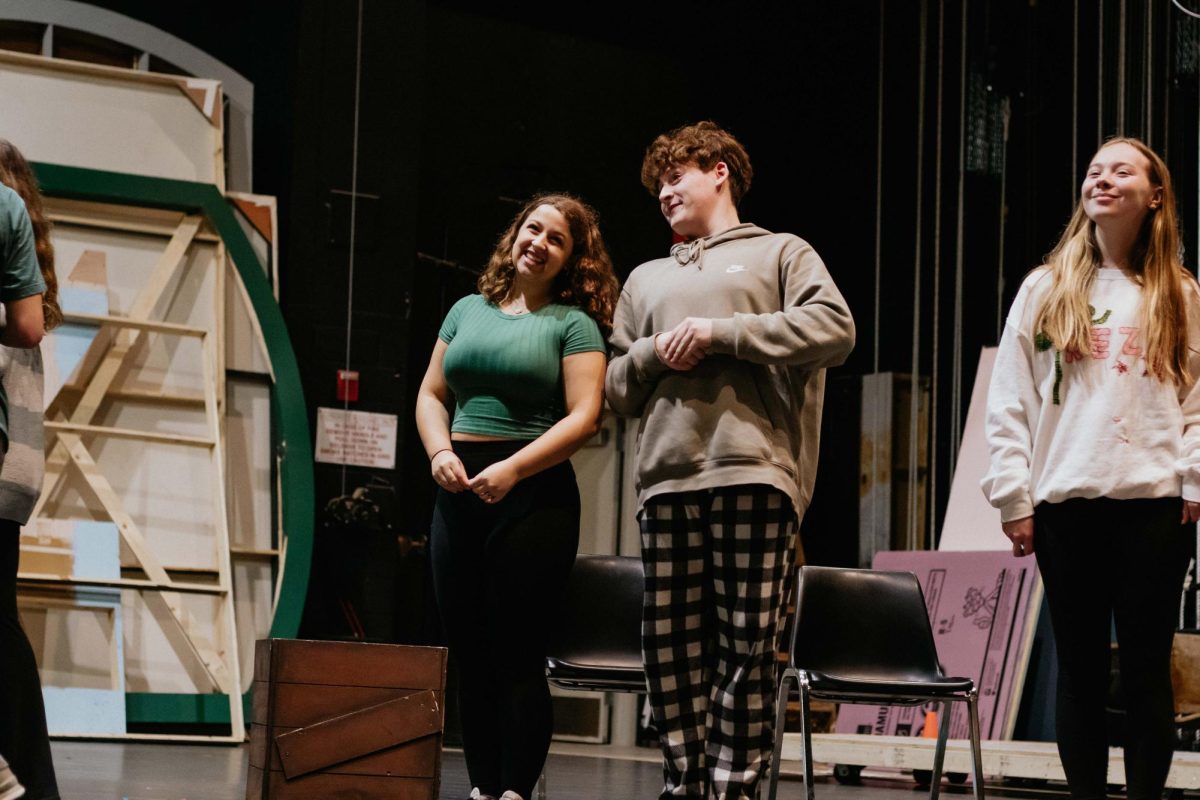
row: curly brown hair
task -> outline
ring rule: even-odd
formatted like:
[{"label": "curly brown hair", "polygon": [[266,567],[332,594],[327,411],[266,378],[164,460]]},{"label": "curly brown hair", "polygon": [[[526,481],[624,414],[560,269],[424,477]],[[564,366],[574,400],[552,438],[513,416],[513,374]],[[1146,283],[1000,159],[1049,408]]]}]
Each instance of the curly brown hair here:
[{"label": "curly brown hair", "polygon": [[654,139],[645,152],[641,170],[641,182],[651,194],[657,196],[661,188],[661,176],[671,165],[695,164],[702,170],[707,171],[722,161],[729,167],[729,182],[731,198],[736,207],[751,186],[753,171],[748,154],[742,144],[730,133],[712,121],[707,120],[677,128]]},{"label": "curly brown hair", "polygon": [[58,300],[58,283],[56,278],[54,250],[50,240],[51,225],[43,209],[42,198],[39,185],[28,162],[16,147],[6,140],[0,138],[0,182],[15,191],[23,201],[32,224],[35,240],[35,252],[46,288],[42,296],[44,321],[44,330],[50,330],[62,323],[62,313]]},{"label": "curly brown hair", "polygon": [[498,305],[507,298],[513,287],[516,270],[511,255],[512,248],[521,227],[529,215],[540,206],[547,205],[557,210],[567,220],[573,243],[572,252],[551,286],[551,298],[555,302],[579,307],[595,321],[606,339],[612,333],[612,322],[619,289],[611,261],[599,229],[599,216],[593,208],[576,197],[561,193],[538,194],[527,202],[498,240],[488,264],[478,280],[477,288],[488,302]]}]

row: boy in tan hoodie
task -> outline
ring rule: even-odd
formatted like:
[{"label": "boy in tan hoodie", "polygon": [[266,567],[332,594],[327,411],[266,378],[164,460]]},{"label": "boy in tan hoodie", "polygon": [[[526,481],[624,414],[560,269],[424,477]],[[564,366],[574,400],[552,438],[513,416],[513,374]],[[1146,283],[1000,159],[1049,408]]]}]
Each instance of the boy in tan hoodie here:
[{"label": "boy in tan hoodie", "polygon": [[813,248],[797,236],[772,233],[738,219],[737,205],[751,184],[752,170],[746,151],[732,135],[711,122],[700,122],[657,137],[646,151],[641,182],[658,197],[663,215],[680,238],[668,257],[644,263],[629,276],[617,305],[606,384],[608,401],[617,414],[641,418],[637,452],[639,515],[646,582],[642,638],[653,716],[663,750],[665,784],[660,797],[704,797],[709,783],[720,800],[752,798],[773,745],[772,714],[776,689],[775,651],[799,521],[809,502],[815,477],[825,368],[842,363],[854,345],[854,324],[845,302]]}]

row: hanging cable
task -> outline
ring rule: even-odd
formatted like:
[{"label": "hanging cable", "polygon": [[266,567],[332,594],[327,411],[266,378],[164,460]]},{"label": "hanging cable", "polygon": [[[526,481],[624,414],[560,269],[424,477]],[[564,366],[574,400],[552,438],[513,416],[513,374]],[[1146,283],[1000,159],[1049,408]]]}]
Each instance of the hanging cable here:
[{"label": "hanging cable", "polygon": [[[349,251],[347,285],[347,313],[346,320],[345,369],[348,377],[351,364],[351,350],[353,323],[353,299],[356,239],[357,182],[358,176],[357,168],[359,141],[360,98],[362,51],[363,0],[358,0],[356,42],[354,96],[350,214]],[[346,455],[343,450],[341,470],[341,496],[347,495],[347,474]],[[343,406],[344,418],[348,417],[350,392],[346,390],[343,394]]]},{"label": "hanging cable", "polygon": [[920,377],[919,373],[921,334],[921,304],[922,210],[922,192],[924,176],[923,161],[928,0],[922,0],[920,8],[920,25],[918,67],[918,100],[916,177],[913,315],[913,333],[911,354],[908,479],[908,522],[906,534],[906,549],[915,549],[918,529],[918,504],[917,487],[920,393]]},{"label": "hanging cable", "polygon": [[998,223],[999,235],[996,285],[996,341],[999,342],[1003,332],[1004,321],[1003,308],[1003,299],[1005,288],[1004,268],[1005,256],[1007,184],[1007,149],[1011,111],[1010,98],[1005,98],[1002,104],[1002,136],[1000,165],[1001,173],[999,216]]},{"label": "hanging cable", "polygon": [[1104,22],[1105,0],[1098,0],[1098,29],[1097,52],[1097,122],[1096,141],[1094,150],[1098,150],[1104,140],[1104,129],[1103,112],[1104,98],[1103,94],[1104,80]]},{"label": "hanging cable", "polygon": [[879,35],[877,109],[876,195],[875,246],[875,291],[874,306],[873,373],[878,373],[880,365],[881,286],[882,268],[882,185],[884,74],[884,51],[885,33],[884,0],[880,0],[879,13]]},{"label": "hanging cable", "polygon": [[944,71],[944,44],[945,0],[939,0],[938,54],[935,141],[935,173],[933,274],[932,347],[930,424],[930,501],[928,517],[928,530],[927,549],[932,549],[936,544],[936,527],[938,504],[938,448],[939,374],[941,231],[942,164],[943,152],[942,136]]},{"label": "hanging cable", "polygon": [[954,474],[962,437],[961,409],[962,405],[963,287],[964,271],[965,211],[964,204],[966,159],[966,108],[968,16],[969,0],[963,0],[960,35],[959,134],[956,216],[954,326],[951,401],[951,440],[949,472]]},{"label": "hanging cable", "polygon": [[1152,114],[1153,106],[1153,58],[1152,54],[1153,42],[1153,3],[1147,3],[1145,9],[1145,36],[1143,46],[1144,95],[1144,122],[1143,122],[1145,141],[1153,148],[1153,140],[1152,136],[1153,128]]},{"label": "hanging cable", "polygon": [[1126,69],[1126,0],[1119,0],[1118,7],[1118,25],[1117,90],[1117,110],[1116,131],[1119,136],[1127,135],[1125,120],[1126,120]]},{"label": "hanging cable", "polygon": [[1079,185],[1078,176],[1079,95],[1079,0],[1074,0],[1073,5],[1072,94],[1072,122],[1071,129],[1072,135],[1071,185],[1069,197],[1071,201],[1070,207],[1074,206],[1075,187]]}]

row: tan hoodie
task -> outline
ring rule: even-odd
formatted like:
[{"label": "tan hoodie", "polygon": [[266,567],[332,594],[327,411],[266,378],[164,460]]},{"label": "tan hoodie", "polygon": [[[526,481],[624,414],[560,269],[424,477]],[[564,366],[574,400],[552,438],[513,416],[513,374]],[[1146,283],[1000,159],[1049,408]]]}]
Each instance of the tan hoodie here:
[{"label": "tan hoodie", "polygon": [[[819,256],[807,242],[791,234],[775,234],[747,223],[672,248],[671,256],[642,264],[628,277],[617,306],[611,343],[614,355],[607,369],[606,388],[609,405],[621,416],[641,417],[637,453],[639,507],[658,494],[746,484],[769,484],[791,497],[799,516],[807,509],[815,479],[825,367],[841,364],[853,347],[855,335],[851,314]],[[710,354],[690,371],[675,371],[662,364],[654,349],[654,335],[670,330],[688,316],[713,319]]]}]

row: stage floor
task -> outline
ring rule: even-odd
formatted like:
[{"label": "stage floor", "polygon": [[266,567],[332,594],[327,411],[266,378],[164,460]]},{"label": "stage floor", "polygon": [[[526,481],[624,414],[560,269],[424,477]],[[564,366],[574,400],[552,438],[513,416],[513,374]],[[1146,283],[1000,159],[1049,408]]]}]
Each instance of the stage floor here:
[{"label": "stage floor", "polygon": [[[135,743],[102,743],[57,741],[52,744],[62,800],[245,800],[246,747]],[[598,746],[555,744],[547,766],[547,800],[653,800],[662,786],[656,750],[641,748],[618,749]],[[819,800],[917,800],[928,795],[905,777],[865,779],[863,786],[841,786],[829,778],[818,778],[816,789]],[[471,791],[461,750],[446,750],[443,761],[441,800],[464,800]],[[787,774],[779,790],[780,800],[799,800],[804,797],[803,781]],[[1065,798],[1065,792],[999,790],[989,785],[989,796]],[[970,798],[970,788],[943,786],[943,797]]]}]

